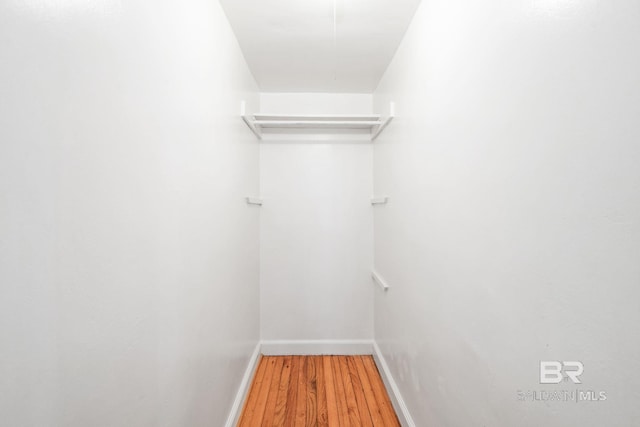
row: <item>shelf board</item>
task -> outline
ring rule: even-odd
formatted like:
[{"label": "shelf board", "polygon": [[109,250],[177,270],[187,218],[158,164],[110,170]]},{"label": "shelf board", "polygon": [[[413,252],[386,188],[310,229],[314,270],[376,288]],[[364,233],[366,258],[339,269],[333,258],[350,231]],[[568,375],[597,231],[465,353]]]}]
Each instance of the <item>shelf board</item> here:
[{"label": "shelf board", "polygon": [[380,115],[338,115],[334,114],[320,115],[298,115],[276,114],[269,114],[259,113],[253,115],[253,118],[258,121],[303,121],[308,122],[312,121],[329,122],[337,121],[341,122],[346,121],[361,121],[372,122],[379,121],[381,117]]},{"label": "shelf board", "polygon": [[254,120],[253,125],[259,128],[279,128],[283,129],[290,128],[305,129],[303,128],[330,129],[369,129],[375,126],[379,126],[383,123],[378,120],[303,120],[298,119],[294,120]]},{"label": "shelf board", "polygon": [[[293,133],[308,135],[303,129],[307,129],[325,135],[335,129],[336,134],[344,135],[348,134],[357,139],[363,134],[369,135],[370,141],[374,141],[393,119],[394,115],[394,104],[390,103],[389,115],[383,119],[379,114],[319,114],[314,115],[308,114],[281,114],[255,113],[251,115],[246,115],[246,104],[243,100],[241,104],[241,117],[249,128],[260,140],[263,136],[263,129],[266,133],[288,135]],[[300,131],[287,131],[288,129],[296,129]],[[279,128],[283,132],[277,132]]]}]

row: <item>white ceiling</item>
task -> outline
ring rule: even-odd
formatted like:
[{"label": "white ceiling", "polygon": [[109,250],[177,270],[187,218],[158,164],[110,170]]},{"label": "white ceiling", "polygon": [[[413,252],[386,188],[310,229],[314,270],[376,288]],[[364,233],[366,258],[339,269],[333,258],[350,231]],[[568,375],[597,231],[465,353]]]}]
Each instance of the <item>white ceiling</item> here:
[{"label": "white ceiling", "polygon": [[338,92],[369,93],[373,92],[397,48],[411,20],[420,0],[336,0],[337,22],[336,45],[334,45],[334,0],[220,0],[232,26],[252,72],[263,92]]}]

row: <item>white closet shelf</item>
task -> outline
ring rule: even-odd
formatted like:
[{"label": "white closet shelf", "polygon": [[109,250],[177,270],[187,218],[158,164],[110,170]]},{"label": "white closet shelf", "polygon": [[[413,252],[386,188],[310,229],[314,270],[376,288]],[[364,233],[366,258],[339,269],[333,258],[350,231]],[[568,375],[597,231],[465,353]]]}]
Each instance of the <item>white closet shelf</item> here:
[{"label": "white closet shelf", "polygon": [[377,114],[362,115],[360,114],[332,114],[314,115],[280,114],[258,113],[251,115],[246,114],[245,102],[241,103],[241,117],[254,134],[260,139],[262,139],[263,130],[268,130],[273,131],[279,129],[285,130],[290,129],[316,129],[326,131],[334,130],[338,131],[343,130],[354,130],[367,131],[371,136],[371,141],[375,140],[385,127],[390,123],[394,116],[394,106],[391,102],[389,116],[383,119]]},{"label": "white closet shelf", "polygon": [[323,115],[299,115],[277,114],[269,114],[258,113],[253,115],[256,120],[267,120],[290,121],[300,120],[309,121],[321,121],[319,122],[328,121],[377,121],[380,119],[380,115],[331,115],[327,114]]},{"label": "white closet shelf", "polygon": [[312,129],[370,129],[383,123],[379,120],[336,120],[335,117],[330,120],[313,120],[300,116],[291,116],[290,118],[277,120],[261,120],[257,119],[252,122],[257,128],[284,129],[288,129],[292,128],[303,129],[307,128]]}]

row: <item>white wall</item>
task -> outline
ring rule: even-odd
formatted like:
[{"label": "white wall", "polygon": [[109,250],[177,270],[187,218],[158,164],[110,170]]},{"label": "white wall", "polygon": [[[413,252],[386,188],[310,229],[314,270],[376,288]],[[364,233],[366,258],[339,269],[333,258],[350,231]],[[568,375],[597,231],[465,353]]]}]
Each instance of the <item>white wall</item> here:
[{"label": "white wall", "polygon": [[[372,148],[370,143],[347,142],[339,137],[334,141],[314,142],[297,140],[281,141],[271,134],[274,139],[262,142],[260,149],[260,178],[261,194],[264,199],[260,218],[261,334],[263,340],[333,340],[372,339],[373,296],[370,274],[373,256],[373,216],[370,201],[372,189]],[[261,112],[287,114],[371,114],[372,95],[298,94],[261,94]]]},{"label": "white wall", "polygon": [[[397,117],[374,145],[374,192],[391,196],[389,205],[375,211],[375,265],[392,287],[387,294],[376,293],[375,334],[417,426],[640,426],[640,340],[637,333],[640,322],[640,83],[640,26],[640,7],[636,1],[519,1],[427,0],[422,3],[407,34],[374,97],[374,106],[381,111],[390,99],[396,102]],[[539,385],[539,360],[576,360],[584,362],[583,384]],[[608,392],[607,402],[518,402],[516,391],[578,389]]]},{"label": "white wall", "polygon": [[0,258],[0,424],[8,426],[209,426],[223,424],[258,336],[258,210],[245,204],[242,197],[258,192],[258,143],[237,116],[241,98],[258,104],[257,90],[220,6],[214,1],[197,0],[156,2],[105,0],[87,1],[3,0],[0,5]]}]

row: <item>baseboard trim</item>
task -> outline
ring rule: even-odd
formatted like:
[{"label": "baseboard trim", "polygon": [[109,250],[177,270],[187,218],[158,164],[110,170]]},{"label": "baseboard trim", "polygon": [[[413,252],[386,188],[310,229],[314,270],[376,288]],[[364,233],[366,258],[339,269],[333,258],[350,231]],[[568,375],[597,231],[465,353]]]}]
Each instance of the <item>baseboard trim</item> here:
[{"label": "baseboard trim", "polygon": [[373,340],[267,340],[261,342],[261,348],[262,354],[270,356],[283,355],[369,355],[373,354],[374,344]]},{"label": "baseboard trim", "polygon": [[390,399],[402,426],[407,427],[414,427],[416,426],[401,395],[398,387],[383,356],[381,351],[376,342],[374,340],[373,345],[374,351],[373,356],[386,388],[390,395]]},{"label": "baseboard trim", "polygon": [[227,427],[235,427],[239,420],[246,396],[248,395],[249,388],[255,372],[261,352],[261,343],[258,342],[250,359],[233,403],[231,411],[224,426]]}]

